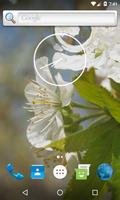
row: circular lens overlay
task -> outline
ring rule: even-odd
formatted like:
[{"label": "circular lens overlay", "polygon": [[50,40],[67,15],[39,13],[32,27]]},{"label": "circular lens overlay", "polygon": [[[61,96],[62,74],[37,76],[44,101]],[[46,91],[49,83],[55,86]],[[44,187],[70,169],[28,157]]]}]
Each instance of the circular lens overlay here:
[{"label": "circular lens overlay", "polygon": [[[83,46],[80,41],[73,36],[69,34],[63,33],[55,33],[57,34],[52,34],[44,38],[37,46],[34,53],[34,57],[33,58],[35,71],[38,77],[48,84],[56,86],[65,86],[73,83],[78,80],[83,73],[86,67],[86,55],[85,50]],[[47,75],[50,74],[50,76]]]}]

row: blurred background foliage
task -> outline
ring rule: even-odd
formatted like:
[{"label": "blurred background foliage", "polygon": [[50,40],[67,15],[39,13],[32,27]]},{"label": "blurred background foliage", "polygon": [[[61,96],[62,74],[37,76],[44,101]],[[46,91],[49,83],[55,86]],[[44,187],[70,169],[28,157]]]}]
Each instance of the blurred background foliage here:
[{"label": "blurred background foliage", "polygon": [[[34,184],[29,182],[29,169],[31,164],[35,164],[40,163],[34,157],[31,150],[26,137],[26,129],[28,124],[27,120],[29,119],[30,115],[23,107],[25,106],[24,90],[25,86],[30,80],[34,78],[34,74],[32,62],[33,53],[35,48],[37,44],[45,34],[49,34],[51,30],[42,28],[5,28],[1,27],[0,36],[0,98],[0,166],[0,178],[2,182],[0,194],[0,199],[5,200],[10,199],[21,199],[23,194],[19,195],[22,190],[26,189],[26,187],[34,188]],[[4,167],[9,163],[14,163],[16,171],[22,171],[25,175],[25,181],[19,182],[19,183],[8,175]],[[38,199],[37,195],[39,194],[39,186],[36,193],[34,189],[34,198]]]}]

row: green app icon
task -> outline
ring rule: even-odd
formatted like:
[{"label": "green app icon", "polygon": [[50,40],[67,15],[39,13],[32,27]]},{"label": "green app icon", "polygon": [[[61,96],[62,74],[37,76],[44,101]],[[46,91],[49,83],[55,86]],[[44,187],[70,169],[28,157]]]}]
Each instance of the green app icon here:
[{"label": "green app icon", "polygon": [[89,176],[89,172],[90,164],[78,164],[78,168],[76,170],[75,168],[76,174],[76,180],[87,180],[88,176]]},{"label": "green app icon", "polygon": [[87,169],[76,169],[76,180],[87,180]]}]

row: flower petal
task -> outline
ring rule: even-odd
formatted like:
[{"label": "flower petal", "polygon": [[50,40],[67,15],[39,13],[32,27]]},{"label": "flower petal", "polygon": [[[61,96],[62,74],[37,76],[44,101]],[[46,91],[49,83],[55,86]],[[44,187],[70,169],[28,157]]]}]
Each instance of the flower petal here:
[{"label": "flower petal", "polygon": [[[61,129],[61,125],[62,124],[58,123],[58,119],[60,123],[61,120],[59,119],[60,115],[61,114],[56,114],[54,118],[52,117],[50,117],[40,122],[35,124],[31,122],[28,127],[27,132],[27,136],[28,140],[34,147],[39,148],[44,148],[49,144],[55,140],[59,139],[60,138],[64,135],[63,129]],[[57,116],[57,121],[56,119]],[[49,127],[48,125],[49,122]]]},{"label": "flower petal", "polygon": [[60,87],[59,88],[59,93],[61,94],[59,94],[61,102],[62,102],[62,105],[63,107],[69,105],[69,104],[71,100],[71,98],[73,94],[73,87],[74,89],[73,84],[70,84],[66,86],[65,85],[67,82],[63,80],[60,74],[58,73],[57,72],[56,79],[59,85],[60,84],[64,86]]},{"label": "flower petal", "polygon": [[55,27],[55,31],[56,35],[58,33],[64,33],[69,34],[73,36],[74,36],[78,35],[80,31],[80,27],[74,26],[76,27],[72,27],[68,26],[70,27]]},{"label": "flower petal", "polygon": [[120,44],[116,44],[109,52],[110,58],[114,60],[115,61],[120,62]]},{"label": "flower petal", "polygon": [[72,55],[72,56],[62,53],[56,52],[53,57],[53,62],[55,62],[60,59],[62,60],[56,64],[55,67],[57,69],[61,69],[66,70],[68,69],[74,71],[78,71],[82,70],[85,64],[85,57],[84,53],[83,55]]},{"label": "flower petal", "polygon": [[[48,60],[48,59],[45,55],[44,57],[38,58],[36,61],[36,66],[35,70],[36,76],[36,81],[41,85],[43,85],[55,91],[56,88],[54,86],[52,87],[53,86],[49,84],[44,81],[45,79],[48,83],[49,82],[53,84],[54,84],[54,82],[51,74],[49,69]],[[43,77],[44,80],[42,80]]]}]

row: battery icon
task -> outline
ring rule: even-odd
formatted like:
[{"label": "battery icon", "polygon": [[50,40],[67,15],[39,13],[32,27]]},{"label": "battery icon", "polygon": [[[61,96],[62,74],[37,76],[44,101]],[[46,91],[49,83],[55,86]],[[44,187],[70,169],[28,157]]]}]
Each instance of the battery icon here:
[{"label": "battery icon", "polygon": [[107,7],[107,3],[108,5],[107,1],[104,1],[103,4],[104,7]]}]

